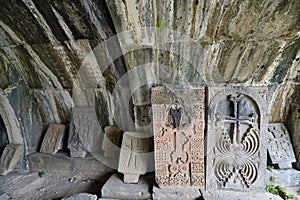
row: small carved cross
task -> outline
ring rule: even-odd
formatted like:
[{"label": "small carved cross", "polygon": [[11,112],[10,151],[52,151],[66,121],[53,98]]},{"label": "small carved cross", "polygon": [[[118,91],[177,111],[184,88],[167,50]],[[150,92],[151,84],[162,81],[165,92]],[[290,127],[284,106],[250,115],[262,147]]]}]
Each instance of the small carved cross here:
[{"label": "small carved cross", "polygon": [[234,124],[233,141],[234,148],[235,147],[239,146],[241,141],[240,141],[242,136],[239,135],[241,134],[239,128],[241,124],[245,124],[253,126],[256,118],[256,116],[254,113],[249,116],[241,116],[240,114],[239,105],[240,101],[244,96],[240,94],[232,94],[234,95],[230,95],[230,101],[233,102],[233,116],[230,116],[224,115],[220,117],[224,120],[224,123],[227,123]]}]

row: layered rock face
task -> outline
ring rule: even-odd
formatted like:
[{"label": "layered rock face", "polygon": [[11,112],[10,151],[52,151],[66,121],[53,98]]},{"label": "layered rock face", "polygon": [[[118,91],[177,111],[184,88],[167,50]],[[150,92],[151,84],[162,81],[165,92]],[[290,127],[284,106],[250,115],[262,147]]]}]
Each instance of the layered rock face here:
[{"label": "layered rock face", "polygon": [[[269,118],[271,122],[286,122],[291,133],[298,159],[300,155],[300,134],[300,97],[299,93],[300,85],[300,2],[296,0],[289,1],[279,0],[246,1],[214,0],[207,1],[167,0],[160,1],[156,0],[111,0],[103,1],[99,0],[63,1],[21,0],[23,1],[2,1],[0,9],[0,114],[5,125],[9,143],[23,143],[27,154],[34,152],[39,148],[43,134],[50,123],[70,124],[71,108],[75,106],[94,106],[101,125],[126,124],[116,110],[130,113],[125,118],[133,118],[136,129],[150,130],[151,116],[150,88],[157,85],[170,84],[199,84],[207,86],[238,84],[246,86],[269,86]],[[128,91],[130,98],[124,104],[114,102],[123,98],[121,91]],[[121,128],[134,129],[126,126]],[[95,52],[91,51],[98,46]],[[88,95],[90,88],[92,93]],[[122,110],[124,106],[128,109]]]}]

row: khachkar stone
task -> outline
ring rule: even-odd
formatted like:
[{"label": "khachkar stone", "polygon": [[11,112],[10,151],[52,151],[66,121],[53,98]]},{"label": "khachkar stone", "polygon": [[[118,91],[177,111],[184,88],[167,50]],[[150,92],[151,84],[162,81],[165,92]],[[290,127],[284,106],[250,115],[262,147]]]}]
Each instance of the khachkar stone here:
[{"label": "khachkar stone", "polygon": [[124,182],[127,183],[138,183],[139,180],[139,176],[145,174],[147,171],[148,166],[149,139],[149,135],[143,132],[125,132],[123,135],[123,139],[121,147],[120,157],[119,160],[118,171],[124,174]]},{"label": "khachkar stone", "polygon": [[42,153],[56,154],[58,151],[58,150],[62,149],[63,145],[63,139],[65,135],[66,127],[65,125],[61,124],[50,124],[44,137],[40,151]]},{"label": "khachkar stone", "polygon": [[105,134],[104,135],[102,146],[102,148],[104,151],[104,156],[110,158],[118,158],[118,157],[120,153],[120,146],[122,130],[119,127],[115,126],[106,126],[104,129]]},{"label": "khachkar stone", "polygon": [[71,157],[85,157],[86,153],[89,151],[91,146],[92,146],[93,136],[95,124],[97,120],[94,107],[74,107],[72,111],[72,117],[69,134],[68,145],[69,150],[70,148],[70,153]]},{"label": "khachkar stone", "polygon": [[205,90],[203,87],[183,86],[167,86],[153,88],[151,99],[152,103],[153,119],[154,144],[155,162],[155,171],[156,181],[160,188],[164,188],[174,186],[201,188],[205,185],[204,170],[204,113]]},{"label": "khachkar stone", "polygon": [[2,154],[0,161],[0,175],[5,175],[12,171],[14,171],[13,170],[20,159],[24,150],[23,145],[19,144],[8,144],[5,148]]},{"label": "khachkar stone", "polygon": [[283,169],[284,168],[292,168],[292,162],[296,162],[296,161],[293,149],[289,135],[288,131],[283,123],[272,123],[274,124],[269,124],[268,129],[268,153],[269,153],[272,164],[278,164],[279,168]]},{"label": "khachkar stone", "polygon": [[208,126],[207,135],[208,139],[207,144],[206,186],[208,191],[221,190],[258,191],[264,191],[265,183],[265,178],[267,158],[267,125],[268,121],[267,114],[267,89],[263,87],[247,87],[233,86],[231,87],[212,87],[208,89]]}]

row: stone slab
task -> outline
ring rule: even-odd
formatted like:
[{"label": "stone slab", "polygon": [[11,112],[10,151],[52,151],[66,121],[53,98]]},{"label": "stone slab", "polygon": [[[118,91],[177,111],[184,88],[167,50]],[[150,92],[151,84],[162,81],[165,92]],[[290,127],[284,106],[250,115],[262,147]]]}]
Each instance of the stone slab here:
[{"label": "stone slab", "polygon": [[10,172],[13,171],[16,165],[20,159],[23,153],[24,148],[23,145],[19,144],[8,144],[5,148],[1,156],[0,163],[0,175],[6,175]]},{"label": "stone slab", "polygon": [[290,163],[296,162],[295,154],[294,153],[292,144],[290,138],[289,133],[284,124],[285,123],[273,123],[268,125],[268,151],[271,161],[272,164],[278,164],[279,169],[292,168],[292,164]]},{"label": "stone slab", "polygon": [[173,187],[173,186],[190,187],[195,187],[199,188],[204,187],[205,182],[204,173],[204,132],[205,124],[204,120],[205,104],[205,87],[189,86],[165,85],[165,86],[153,88],[151,97],[153,118],[154,147],[155,161],[155,169],[156,181],[160,188]]},{"label": "stone slab", "polygon": [[50,124],[44,137],[41,147],[40,152],[43,153],[55,154],[60,150],[62,149],[63,145],[63,139],[65,135],[66,128],[68,128],[65,125],[61,124]]},{"label": "stone slab", "polygon": [[51,173],[56,174],[67,177],[79,177],[92,178],[96,179],[105,177],[113,171],[113,170],[100,162],[93,157],[89,155],[84,158],[72,158],[68,156],[68,154],[59,153],[54,155],[49,154],[37,153],[33,153],[28,156],[30,167],[33,171],[44,171],[47,173]]},{"label": "stone slab", "polygon": [[73,157],[84,157],[90,149],[92,146],[95,123],[97,123],[97,119],[94,107],[74,107],[72,110],[72,116],[69,133],[68,143],[68,147],[70,150],[70,156]]},{"label": "stone slab", "polygon": [[155,186],[153,188],[153,192],[152,197],[153,195],[153,200],[176,200],[180,199],[189,200],[195,200],[200,198],[201,196],[199,189],[185,188],[179,188],[167,189],[165,188],[161,189]]},{"label": "stone slab", "polygon": [[99,199],[97,197],[97,195],[95,195],[87,193],[80,193],[78,194],[74,194],[68,197],[63,198],[62,200],[95,200]]},{"label": "stone slab", "polygon": [[284,187],[299,186],[300,186],[300,171],[295,169],[272,169],[272,171],[267,170],[266,177],[266,179],[269,183],[271,179],[272,176],[273,181],[275,177],[275,180],[279,185],[280,185]]},{"label": "stone slab", "polygon": [[282,200],[282,198],[280,196],[265,192],[246,192],[228,191],[218,191],[211,193],[204,191],[203,194],[203,198],[206,200],[222,200],[226,199],[235,200]]},{"label": "stone slab", "polygon": [[127,184],[122,181],[122,178],[120,174],[113,174],[104,185],[101,190],[101,198],[116,199],[151,199],[151,195],[150,190],[152,187],[153,181],[150,177],[144,176],[146,177],[141,177],[138,183],[136,184]]},{"label": "stone slab", "polygon": [[221,190],[251,192],[249,191],[264,192],[265,188],[265,178],[267,159],[267,131],[268,119],[267,88],[263,87],[245,87],[235,85],[224,87],[212,87],[208,88],[208,114],[207,137],[206,187],[206,190],[213,191]]},{"label": "stone slab", "polygon": [[148,168],[149,154],[149,143],[150,145],[149,137],[147,137],[150,135],[144,132],[124,132],[119,161],[118,170],[120,172],[124,174],[124,182],[127,183],[137,183],[139,179],[139,176],[144,174],[147,172]]}]

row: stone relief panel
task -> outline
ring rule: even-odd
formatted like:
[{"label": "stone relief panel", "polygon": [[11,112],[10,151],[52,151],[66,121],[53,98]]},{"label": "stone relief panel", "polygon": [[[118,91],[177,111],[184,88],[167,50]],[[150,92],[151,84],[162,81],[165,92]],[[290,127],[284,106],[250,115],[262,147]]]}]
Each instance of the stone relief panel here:
[{"label": "stone relief panel", "polygon": [[95,127],[95,123],[97,123],[97,120],[94,107],[74,107],[72,111],[72,119],[71,121],[68,142],[68,148],[70,149],[70,153],[71,157],[84,157],[86,154],[90,149],[92,145],[94,129]]},{"label": "stone relief panel", "polygon": [[147,171],[148,167],[148,163],[149,141],[149,134],[148,134],[144,132],[124,132],[123,137],[121,148],[120,156],[119,160],[118,171],[124,174],[124,182],[127,183],[138,183],[139,179],[139,176],[145,174]]},{"label": "stone relief panel", "polygon": [[263,87],[246,87],[235,86],[231,87],[216,87],[208,88],[208,104],[207,155],[206,178],[206,186],[208,190],[233,190],[248,191],[252,190],[257,191],[263,191],[265,186],[264,175],[265,175],[267,158],[266,146],[267,132],[267,89]]},{"label": "stone relief panel", "polygon": [[279,168],[283,169],[286,168],[292,168],[292,162],[296,162],[295,156],[291,142],[288,131],[285,126],[284,123],[273,123],[268,125],[268,151],[271,161],[272,164],[278,164]]},{"label": "stone relief panel", "polygon": [[156,181],[160,188],[177,186],[182,187],[192,187],[201,188],[205,184],[204,171],[204,100],[205,102],[204,95],[205,91],[203,87],[179,86],[165,85],[167,86],[153,88],[151,97],[153,117],[154,144],[155,162],[155,171]]},{"label": "stone relief panel", "polygon": [[65,125],[61,124],[50,124],[44,137],[41,147],[40,152],[44,153],[55,154],[63,147],[63,139],[65,135],[66,127]]}]

